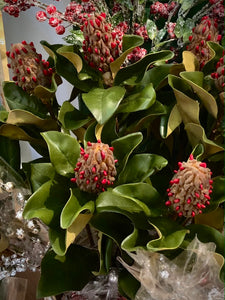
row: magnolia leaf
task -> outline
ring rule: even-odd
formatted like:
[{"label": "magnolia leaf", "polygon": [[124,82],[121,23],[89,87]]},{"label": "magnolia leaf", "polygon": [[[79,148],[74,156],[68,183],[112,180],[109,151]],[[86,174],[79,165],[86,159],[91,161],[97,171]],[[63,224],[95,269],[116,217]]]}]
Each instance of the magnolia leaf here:
[{"label": "magnolia leaf", "polygon": [[69,248],[66,254],[63,256],[56,255],[52,250],[48,251],[42,260],[41,267],[41,275],[40,280],[38,285],[37,296],[39,298],[60,294],[67,291],[74,290],[80,290],[93,278],[92,271],[97,270],[98,262],[98,255],[97,251],[92,250],[73,244]]},{"label": "magnolia leaf", "polygon": [[46,107],[45,106],[41,101],[41,100],[34,96],[31,96],[20,87],[15,84],[15,82],[9,82],[5,81],[2,85],[5,99],[8,105],[11,110],[18,109],[31,112],[32,113],[38,116],[42,117],[46,117],[47,111]]},{"label": "magnolia leaf", "polygon": [[55,175],[55,170],[51,163],[36,163],[32,164],[28,164],[30,165],[30,176],[29,176],[32,187],[32,190],[35,191],[37,190],[46,182],[53,179]]},{"label": "magnolia leaf", "polygon": [[198,71],[199,69],[199,61],[198,61],[196,56],[190,51],[184,51],[182,52],[183,60],[182,62],[184,66],[186,71],[191,72]]},{"label": "magnolia leaf", "polygon": [[101,134],[101,138],[102,142],[103,142],[110,145],[112,141],[118,138],[118,135],[116,130],[117,122],[116,118],[114,118],[112,117],[109,121],[105,123],[103,128],[102,129]]},{"label": "magnolia leaf", "polygon": [[192,123],[188,123],[185,125],[185,129],[187,132],[188,137],[192,147],[195,147],[197,144],[202,143],[204,147],[205,150],[204,155],[206,157],[221,151],[224,151],[223,147],[220,146],[215,143],[207,138],[203,127],[201,125]]},{"label": "magnolia leaf", "polygon": [[108,121],[110,118],[114,113],[118,107],[124,96],[126,91],[123,87],[116,86],[106,89],[96,88],[85,94],[82,94],[83,100],[86,105],[93,115],[99,124],[101,125]]},{"label": "magnolia leaf", "polygon": [[174,92],[177,102],[177,107],[184,123],[192,123],[199,124],[199,103],[188,96],[189,93],[190,95],[190,89],[186,82],[184,80],[177,77],[173,75],[169,75],[168,77],[169,81],[168,81]]},{"label": "magnolia leaf", "polygon": [[101,232],[113,239],[118,246],[120,246],[121,242],[133,231],[133,226],[130,220],[126,216],[122,214],[109,211],[105,211],[103,212],[94,214],[90,222],[92,226]]},{"label": "magnolia leaf", "polygon": [[51,102],[53,101],[53,97],[54,97],[57,90],[57,86],[61,84],[62,82],[61,77],[57,74],[55,73],[54,75],[54,72],[51,78],[52,84],[51,82],[51,87],[49,88],[46,87],[41,85],[36,86],[34,90],[34,94],[37,98],[41,99],[43,103],[48,102],[52,103]]},{"label": "magnolia leaf", "polygon": [[79,128],[88,123],[91,119],[90,117],[84,114],[80,111],[75,108],[69,101],[65,101],[62,105],[59,114],[59,120],[62,124],[65,129],[74,130]]},{"label": "magnolia leaf", "polygon": [[79,215],[82,213],[86,213],[88,210],[88,214],[93,213],[95,208],[94,201],[87,201],[88,198],[88,200],[92,197],[86,197],[85,193],[80,193],[80,191],[75,189],[71,189],[70,192],[71,194],[69,199],[62,211],[60,219],[61,227],[65,229],[71,226]]},{"label": "magnolia leaf", "polygon": [[39,128],[45,131],[52,130],[57,130],[57,124],[54,120],[50,119],[43,119],[35,115],[28,111],[17,109],[13,110],[11,110],[8,115],[7,121],[5,121],[9,124],[21,126],[19,125],[34,125]]},{"label": "magnolia leaf", "polygon": [[121,244],[121,247],[123,250],[131,252],[132,251],[137,251],[138,249],[147,250],[146,244],[151,240],[151,236],[149,234],[147,230],[142,230],[135,228],[134,229],[132,233],[132,234],[126,237]]},{"label": "magnolia leaf", "polygon": [[218,62],[221,57],[223,57],[224,53],[223,50],[224,52],[223,46],[215,42],[209,41],[206,42],[209,48],[211,53],[211,57],[209,61],[207,61],[202,70],[204,73],[205,74],[209,74],[213,72],[215,72],[216,67],[216,63]]},{"label": "magnolia leaf", "polygon": [[160,133],[163,138],[167,138],[182,122],[182,118],[178,108],[176,103],[172,108],[170,112],[165,116],[163,116],[161,117],[160,126]]},{"label": "magnolia leaf", "polygon": [[147,245],[147,249],[154,252],[165,250],[172,250],[178,248],[182,243],[186,235],[189,231],[189,230],[179,225],[175,222],[166,218],[158,217],[159,218],[150,219],[150,223],[156,230],[159,236],[158,238],[153,240],[149,241]]},{"label": "magnolia leaf", "polygon": [[136,35],[123,35],[122,46],[123,44],[123,52],[115,61],[110,64],[110,68],[112,73],[113,78],[115,77],[121,66],[126,58],[127,55],[135,48],[143,44],[144,40],[143,37]]},{"label": "magnolia leaf", "polygon": [[127,164],[123,171],[123,172],[120,173],[119,178],[118,180],[120,184],[127,183],[141,182],[145,180],[154,173],[159,170],[160,170],[165,167],[168,163],[166,159],[161,156],[153,154],[149,154],[146,153],[142,154],[138,154],[134,155],[131,159],[129,159]]},{"label": "magnolia leaf", "polygon": [[89,222],[91,220],[92,216],[92,214],[79,214],[73,223],[67,228],[66,233],[66,249],[73,243],[76,238]]},{"label": "magnolia leaf", "polygon": [[99,271],[93,274],[96,276],[103,275],[108,273],[111,265],[112,253],[113,240],[105,235],[101,232],[99,232],[98,249],[100,257],[100,264]]},{"label": "magnolia leaf", "polygon": [[95,127],[97,126],[97,122],[92,122],[94,123],[90,124],[86,131],[84,135],[84,146],[86,147],[88,141],[93,142],[95,142],[93,143],[97,142],[95,134]]},{"label": "magnolia leaf", "polygon": [[[153,186],[146,183],[138,182],[140,183],[132,183],[128,184],[120,185],[113,189],[113,194],[116,194],[123,197],[130,199],[139,205],[143,207],[143,211],[144,211],[146,215],[157,216],[161,215],[162,211],[162,208],[164,208],[164,203],[160,200],[160,196],[156,189]],[[149,209],[146,209],[146,205],[147,207]]]},{"label": "magnolia leaf", "polygon": [[34,138],[29,135],[22,129],[14,125],[10,124],[3,124],[0,128],[0,135],[10,138],[10,139],[27,141],[34,144],[38,145],[42,147],[45,147],[45,143],[43,140]]},{"label": "magnolia leaf", "polygon": [[220,231],[221,232],[223,231],[224,221],[224,209],[219,207],[216,208],[216,209],[205,214],[203,210],[203,214],[198,214],[200,215],[195,216],[195,224],[201,224],[209,226],[214,228]]},{"label": "magnolia leaf", "polygon": [[[15,140],[13,140],[10,138],[3,136],[0,135],[0,160],[4,159],[13,169],[19,172],[21,168],[21,164],[20,147],[19,141]],[[1,132],[1,128],[0,126],[0,130]]]},{"label": "magnolia leaf", "polygon": [[123,137],[117,139],[112,142],[112,146],[114,147],[114,154],[117,159],[118,159],[119,163],[119,165],[117,169],[118,173],[123,170],[126,165],[128,159],[133,150],[140,144],[143,138],[142,133],[138,132],[130,134],[129,134]]},{"label": "magnolia leaf", "polygon": [[56,254],[61,256],[65,255],[66,251],[67,251],[66,242],[66,230],[63,229],[58,226],[53,227],[55,228],[49,228],[48,230],[49,236],[49,240],[52,248]]},{"label": "magnolia leaf", "polygon": [[156,36],[158,31],[157,28],[156,24],[152,20],[148,19],[146,23],[146,29],[149,37],[152,41]]},{"label": "magnolia leaf", "polygon": [[203,213],[207,213],[215,210],[219,205],[225,201],[225,192],[224,194],[225,188],[225,178],[220,176],[216,176],[218,177],[213,178],[213,191],[211,195],[209,196],[211,197],[210,201],[210,205],[206,207],[203,211]]},{"label": "magnolia leaf", "polygon": [[140,282],[133,277],[126,269],[123,269],[119,274],[118,283],[118,287],[121,295],[122,295],[128,299],[134,300],[135,298],[135,296],[140,287]]},{"label": "magnolia leaf", "polygon": [[123,68],[118,71],[114,80],[114,85],[118,85],[125,81],[126,80],[134,76],[136,77],[136,82],[140,82],[142,79],[148,67],[152,64],[159,61],[165,61],[171,59],[174,55],[172,51],[167,50],[163,50],[163,51],[156,52],[145,55],[142,59],[135,63],[129,66]]},{"label": "magnolia leaf", "polygon": [[181,72],[180,75],[183,79],[185,79],[188,84],[193,88],[194,92],[198,95],[206,109],[215,119],[217,116],[218,111],[217,104],[215,98],[202,87],[203,83],[204,75],[202,72]]},{"label": "magnolia leaf", "polygon": [[[4,122],[2,123],[6,122],[6,121],[8,117],[9,112],[4,110],[1,111],[0,109],[0,122]],[[0,104],[0,108],[1,110],[1,106]]]},{"label": "magnolia leaf", "polygon": [[80,146],[76,139],[71,136],[70,135],[59,132],[54,131],[51,131],[42,133],[42,134],[48,146],[50,157],[51,162],[58,173],[63,176],[71,176],[72,173],[74,173],[74,168],[76,164],[76,162],[80,154]]},{"label": "magnolia leaf", "polygon": [[61,55],[67,58],[73,64],[76,69],[78,73],[82,70],[83,65],[82,60],[79,55],[73,52],[74,50],[74,49],[73,45],[69,46],[65,46],[58,48],[56,52]]},{"label": "magnolia leaf", "polygon": [[145,110],[151,107],[155,102],[156,98],[156,94],[154,89],[152,83],[150,83],[138,93],[134,94],[129,96],[124,99],[123,100],[118,109],[117,112],[121,113],[122,112],[124,113],[129,112],[133,112],[143,110]]}]

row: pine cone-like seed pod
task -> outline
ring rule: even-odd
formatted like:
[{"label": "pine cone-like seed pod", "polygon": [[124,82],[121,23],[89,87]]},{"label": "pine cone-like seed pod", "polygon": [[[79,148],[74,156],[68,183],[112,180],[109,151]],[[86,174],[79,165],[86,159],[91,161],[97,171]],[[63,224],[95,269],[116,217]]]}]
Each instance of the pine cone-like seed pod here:
[{"label": "pine cone-like seed pod", "polygon": [[211,178],[212,172],[207,167],[206,163],[195,160],[192,154],[191,154],[188,161],[182,163],[180,162],[178,163],[179,169],[174,171],[175,175],[170,182],[171,186],[169,189],[167,189],[169,200],[164,204],[167,206],[172,206],[177,213],[179,217],[193,217],[198,214],[201,214],[203,209],[210,204],[210,195],[212,192],[212,184],[213,182]]},{"label": "pine cone-like seed pod", "polygon": [[101,143],[101,140],[95,143],[88,142],[85,150],[81,147],[81,153],[76,165],[75,172],[75,177],[71,179],[71,182],[76,182],[79,188],[84,191],[91,193],[99,193],[106,190],[107,186],[112,185],[115,179],[116,173],[117,175],[115,164],[117,162],[114,158],[113,153],[113,147],[109,147],[108,144]]},{"label": "pine cone-like seed pod", "polygon": [[24,89],[27,93],[32,94],[36,86],[41,85],[46,87],[50,87],[51,85],[52,68],[49,68],[49,61],[42,60],[42,56],[36,52],[33,42],[28,44],[24,41],[16,44],[12,44],[11,50],[6,52],[7,56],[11,59],[11,63],[8,64],[8,67],[12,69],[14,75],[12,79],[16,82],[16,84]]},{"label": "pine cone-like seed pod", "polygon": [[[122,47],[120,39],[117,39],[117,35],[115,31],[114,33],[111,28],[111,24],[107,23],[105,19],[105,15],[103,12],[101,15],[95,14],[90,14],[81,29],[83,31],[84,39],[83,43],[84,59],[88,62],[90,66],[98,70],[103,73],[107,73],[107,82],[104,82],[108,85],[112,85],[112,75],[109,81],[108,79],[111,74],[110,65],[119,55]],[[104,75],[103,78],[104,81]]]},{"label": "pine cone-like seed pod", "polygon": [[203,17],[201,22],[196,27],[192,29],[193,34],[189,37],[190,44],[187,46],[187,50],[188,50],[195,54],[200,64],[200,69],[202,69],[207,61],[211,58],[211,55],[210,50],[207,44],[205,43],[208,41],[219,43],[222,37],[218,32],[218,28],[217,30],[218,25],[212,18],[211,20],[208,16],[204,16],[206,17]]}]

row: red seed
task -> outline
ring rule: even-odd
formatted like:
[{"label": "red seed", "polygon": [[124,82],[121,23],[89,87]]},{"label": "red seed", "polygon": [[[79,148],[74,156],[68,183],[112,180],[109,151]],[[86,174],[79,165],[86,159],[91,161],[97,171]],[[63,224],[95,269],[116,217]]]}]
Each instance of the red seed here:
[{"label": "red seed", "polygon": [[89,154],[86,154],[83,156],[85,160],[87,160],[89,156]]},{"label": "red seed", "polygon": [[175,210],[178,211],[180,208],[180,206],[176,206]]},{"label": "red seed", "polygon": [[74,183],[78,180],[75,178],[71,178],[70,181]]},{"label": "red seed", "polygon": [[169,200],[165,202],[166,207],[167,206],[170,206],[172,204],[171,201],[170,202]]},{"label": "red seed", "polygon": [[203,162],[199,164],[201,167],[206,168],[207,166],[207,164]]},{"label": "red seed", "polygon": [[87,143],[88,146],[92,146],[92,144],[89,140]]},{"label": "red seed", "polygon": [[180,199],[175,199],[174,198],[173,203],[179,203],[180,201]]},{"label": "red seed", "polygon": [[193,154],[190,154],[189,159],[191,160],[195,159],[194,158]]},{"label": "red seed", "polygon": [[194,217],[195,217],[195,213],[196,212],[192,211],[191,216]]}]

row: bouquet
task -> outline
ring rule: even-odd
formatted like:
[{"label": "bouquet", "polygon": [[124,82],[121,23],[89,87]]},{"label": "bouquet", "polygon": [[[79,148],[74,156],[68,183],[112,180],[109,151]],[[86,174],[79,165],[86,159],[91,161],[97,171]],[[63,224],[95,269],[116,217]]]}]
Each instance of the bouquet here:
[{"label": "bouquet", "polygon": [[[8,65],[12,73],[12,81],[3,81],[3,98],[0,114],[0,153],[3,165],[11,179],[1,176],[0,187],[7,195],[5,202],[9,203],[15,187],[25,190],[19,211],[13,206],[12,221],[14,229],[10,236],[5,227],[7,212],[0,216],[0,229],[2,240],[7,241],[0,250],[3,254],[0,263],[1,278],[14,275],[21,270],[7,272],[6,260],[15,254],[19,258],[27,256],[27,268],[41,269],[41,275],[37,291],[38,298],[56,295],[65,299],[114,299],[164,299],[162,290],[155,289],[166,279],[159,276],[157,284],[153,287],[151,278],[155,278],[152,263],[158,272],[165,267],[171,279],[162,286],[168,296],[173,272],[185,283],[190,278],[194,281],[193,294],[207,300],[213,289],[218,289],[217,297],[222,297],[223,256],[224,148],[224,56],[223,40],[224,32],[223,20],[224,16],[223,1],[208,0],[178,1],[106,1],[88,0],[70,2],[63,13],[58,11],[55,3],[48,4],[34,0],[4,0],[3,11],[15,17],[21,17],[33,6],[37,7],[36,20],[47,23],[56,34],[62,35],[62,44],[50,44],[45,40],[39,41],[49,56],[46,61],[36,50],[33,42],[24,40],[12,45],[7,51]],[[19,140],[30,142],[30,146],[40,154],[41,158],[21,164]],[[60,103],[56,96],[57,88],[64,79],[73,86],[70,98]],[[194,254],[210,256],[209,262],[204,268]],[[34,260],[31,245],[36,245],[38,240],[39,259]],[[204,280],[193,280],[196,268]],[[215,276],[219,279],[209,286],[210,276]],[[96,293],[104,283],[105,295]],[[150,276],[144,280],[140,269]],[[64,29],[72,27],[68,35]],[[110,282],[116,283],[110,291]],[[180,276],[182,268],[186,276]],[[4,204],[2,211],[7,211]]]}]

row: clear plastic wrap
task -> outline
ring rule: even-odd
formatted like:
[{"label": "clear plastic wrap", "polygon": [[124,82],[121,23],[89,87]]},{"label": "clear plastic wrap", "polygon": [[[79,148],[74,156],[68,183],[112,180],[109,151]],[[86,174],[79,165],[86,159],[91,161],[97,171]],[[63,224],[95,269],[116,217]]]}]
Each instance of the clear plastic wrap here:
[{"label": "clear plastic wrap", "polygon": [[131,267],[119,259],[120,261],[134,277],[140,281],[141,286],[136,295],[135,300],[191,300],[195,299],[202,300],[224,300],[224,286],[219,277],[221,267],[223,263],[223,257],[215,253],[215,243],[202,243],[195,237],[185,250],[173,260],[170,260],[162,254],[150,252],[142,250],[138,250],[136,254],[130,253],[128,254],[134,259],[134,263]]}]

